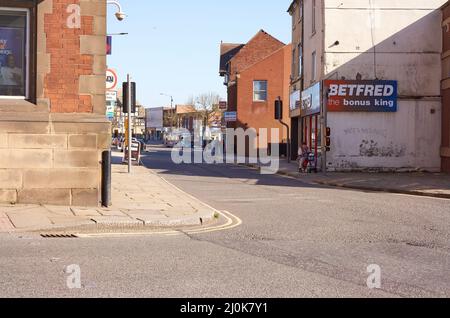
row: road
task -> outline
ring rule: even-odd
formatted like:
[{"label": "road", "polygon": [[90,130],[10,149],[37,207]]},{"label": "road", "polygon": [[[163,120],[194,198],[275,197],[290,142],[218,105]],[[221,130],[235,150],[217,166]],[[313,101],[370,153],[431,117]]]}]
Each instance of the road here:
[{"label": "road", "polygon": [[[143,160],[146,166],[155,170],[168,181],[219,210],[228,211],[241,219],[244,224],[231,230],[176,236],[159,235],[136,237],[71,239],[44,239],[31,235],[0,235],[0,297],[26,296],[31,297],[430,297],[450,297],[450,200],[338,189],[307,185],[300,180],[274,175],[260,175],[257,171],[242,167],[226,165],[175,165],[170,159],[170,151],[155,146]],[[80,265],[82,289],[67,289],[65,268],[72,264]],[[381,289],[371,289],[367,287],[368,265],[376,264],[381,271]]]}]

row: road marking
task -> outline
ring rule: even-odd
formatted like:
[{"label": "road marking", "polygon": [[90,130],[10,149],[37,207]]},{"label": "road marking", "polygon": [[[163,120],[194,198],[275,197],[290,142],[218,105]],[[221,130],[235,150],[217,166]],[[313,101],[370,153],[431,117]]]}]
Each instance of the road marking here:
[{"label": "road marking", "polygon": [[187,234],[202,234],[221,231],[230,230],[239,226],[243,223],[241,219],[227,211],[216,211],[221,215],[228,221],[225,224],[217,226],[210,227],[199,229],[177,230],[169,230],[150,232],[138,232],[120,233],[122,232],[114,233],[103,233],[81,234],[74,234],[79,238],[95,238],[116,237],[120,237],[149,236],[153,235],[174,236],[179,236]]}]

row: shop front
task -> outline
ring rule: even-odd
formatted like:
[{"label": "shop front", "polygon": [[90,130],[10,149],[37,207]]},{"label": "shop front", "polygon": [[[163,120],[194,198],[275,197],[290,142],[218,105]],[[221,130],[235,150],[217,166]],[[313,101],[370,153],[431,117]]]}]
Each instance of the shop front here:
[{"label": "shop front", "polygon": [[301,129],[300,144],[306,144],[310,150],[314,155],[315,161],[315,165],[318,171],[320,171],[322,166],[322,154],[321,141],[322,139],[321,134],[322,130],[321,126],[322,92],[322,86],[320,82],[303,91],[301,95]]}]

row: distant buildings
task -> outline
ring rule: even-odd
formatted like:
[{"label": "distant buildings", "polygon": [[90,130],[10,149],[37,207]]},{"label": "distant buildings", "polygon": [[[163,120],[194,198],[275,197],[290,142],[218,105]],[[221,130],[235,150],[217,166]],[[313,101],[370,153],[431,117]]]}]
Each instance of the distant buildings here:
[{"label": "distant buildings", "polygon": [[164,116],[164,107],[157,107],[155,108],[147,108],[146,111],[146,136],[152,140],[161,140],[164,129],[164,124],[163,120]]}]

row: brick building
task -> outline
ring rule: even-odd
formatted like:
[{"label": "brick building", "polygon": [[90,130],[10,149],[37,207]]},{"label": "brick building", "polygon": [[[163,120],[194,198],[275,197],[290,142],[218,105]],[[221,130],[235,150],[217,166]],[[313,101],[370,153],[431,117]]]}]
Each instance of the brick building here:
[{"label": "brick building", "polygon": [[221,43],[220,75],[224,78],[224,83],[227,87],[228,97],[228,112],[236,112],[236,122],[227,123],[228,128],[253,128],[257,131],[261,128],[268,128],[270,136],[270,128],[280,128],[280,134],[279,143],[287,142],[287,135],[286,128],[274,119],[274,102],[280,96],[284,102],[284,110],[283,114],[285,123],[290,123],[289,114],[289,82],[291,70],[291,45],[286,45],[264,31],[260,30],[247,44],[239,44]]},{"label": "brick building", "polygon": [[105,116],[106,26],[106,0],[25,0],[21,1],[1,0],[0,7],[0,145],[2,153],[0,160],[0,203],[28,203],[70,205],[99,205],[101,184],[101,153],[110,147],[110,125]]},{"label": "brick building", "polygon": [[442,171],[446,172],[450,172],[450,1],[443,6],[443,46],[442,62],[443,70],[442,74],[443,78],[442,84],[442,94],[443,98],[442,111],[442,146],[441,150],[442,164]]}]

